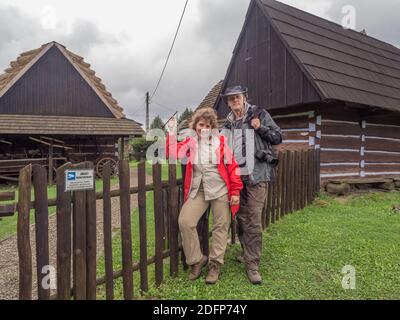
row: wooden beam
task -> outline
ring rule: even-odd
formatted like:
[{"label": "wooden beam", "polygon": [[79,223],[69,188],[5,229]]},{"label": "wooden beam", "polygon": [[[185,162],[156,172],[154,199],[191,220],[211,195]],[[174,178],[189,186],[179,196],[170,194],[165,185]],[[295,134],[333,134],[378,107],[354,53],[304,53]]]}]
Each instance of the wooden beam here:
[{"label": "wooden beam", "polygon": [[9,204],[5,205],[0,205],[0,217],[6,217],[13,216],[15,214],[16,210],[16,204]]},{"label": "wooden beam", "polygon": [[66,143],[64,141],[52,138],[43,136],[40,136],[41,139],[43,139],[59,143],[64,144]]},{"label": "wooden beam", "polygon": [[18,181],[18,178],[9,177],[9,176],[0,175],[0,179],[1,179],[14,182]]},{"label": "wooden beam", "polygon": [[4,193],[0,193],[0,201],[11,201],[15,200],[15,192],[2,192]]},{"label": "wooden beam", "polygon": [[31,140],[48,146],[53,145],[53,147],[58,148],[60,148],[68,150],[72,150],[72,148],[70,147],[59,145],[54,144],[46,142],[42,140],[31,137],[28,138]]},{"label": "wooden beam", "polygon": [[14,143],[4,140],[5,139],[0,139],[0,143],[9,144],[7,145],[11,145]]}]

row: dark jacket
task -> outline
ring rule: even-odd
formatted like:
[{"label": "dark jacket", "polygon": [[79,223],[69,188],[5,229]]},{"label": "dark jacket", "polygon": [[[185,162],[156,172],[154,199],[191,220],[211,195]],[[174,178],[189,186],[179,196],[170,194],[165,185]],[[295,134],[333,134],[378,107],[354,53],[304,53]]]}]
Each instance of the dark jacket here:
[{"label": "dark jacket", "polygon": [[[248,175],[249,183],[254,185],[263,182],[272,181],[274,165],[267,161],[259,160],[259,157],[256,157],[257,151],[264,151],[273,157],[272,145],[277,145],[282,143],[282,137],[281,130],[273,120],[270,114],[264,109],[260,107],[246,103],[244,116],[241,128],[255,131],[254,132],[254,154],[250,156],[254,157],[254,165],[253,170],[249,171],[247,169],[250,165],[243,159],[246,154],[245,149],[246,134],[243,134],[242,139],[243,143],[237,143],[239,140],[236,133],[234,133],[235,128],[235,117],[232,112],[229,114],[222,130],[222,134],[226,136],[229,145],[234,152],[235,156],[240,166],[242,175]],[[255,130],[251,127],[251,120],[254,118],[260,118],[261,125],[259,129]]]}]

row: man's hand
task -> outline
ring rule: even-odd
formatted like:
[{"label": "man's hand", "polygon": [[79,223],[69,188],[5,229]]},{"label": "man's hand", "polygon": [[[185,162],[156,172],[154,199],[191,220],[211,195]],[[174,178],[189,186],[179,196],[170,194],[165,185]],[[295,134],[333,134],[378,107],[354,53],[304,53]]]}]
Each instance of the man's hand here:
[{"label": "man's hand", "polygon": [[260,119],[256,118],[254,119],[252,119],[251,122],[251,126],[256,130],[260,128],[261,124],[261,123]]},{"label": "man's hand", "polygon": [[240,201],[240,196],[236,195],[232,195],[231,198],[231,205],[239,205]]}]

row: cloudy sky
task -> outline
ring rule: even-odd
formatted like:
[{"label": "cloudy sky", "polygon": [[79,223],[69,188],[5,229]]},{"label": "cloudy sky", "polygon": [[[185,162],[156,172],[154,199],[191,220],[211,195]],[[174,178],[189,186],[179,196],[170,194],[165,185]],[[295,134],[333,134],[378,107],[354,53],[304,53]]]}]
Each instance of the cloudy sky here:
[{"label": "cloudy sky", "polygon": [[[85,57],[123,108],[128,116],[143,123],[145,118],[144,97],[146,91],[154,91],[186,0],[154,0],[150,1],[138,0],[83,0],[0,0],[0,70],[7,68],[10,61],[16,58],[21,52],[38,47],[42,44],[54,40],[63,44],[72,51]],[[186,107],[196,107],[214,84],[224,77],[233,49],[242,26],[250,0],[190,0],[187,9],[176,44],[163,80],[151,104],[151,118],[158,114],[165,119],[175,111],[181,111]],[[366,29],[368,34],[400,47],[400,32],[398,16],[400,9],[400,0],[281,0],[288,4],[330,20],[340,23],[343,17],[342,8],[346,5],[353,5],[356,9],[356,30]]]}]

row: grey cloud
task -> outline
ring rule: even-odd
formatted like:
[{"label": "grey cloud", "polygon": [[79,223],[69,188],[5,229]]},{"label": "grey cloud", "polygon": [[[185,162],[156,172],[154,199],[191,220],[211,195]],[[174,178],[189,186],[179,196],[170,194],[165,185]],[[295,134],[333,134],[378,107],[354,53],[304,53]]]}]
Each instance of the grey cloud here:
[{"label": "grey cloud", "polygon": [[356,29],[359,31],[365,29],[369,35],[384,41],[400,47],[400,30],[399,23],[400,1],[396,0],[383,0],[377,1],[355,0],[334,0],[328,13],[336,23],[341,23],[342,17],[343,17],[342,8],[346,5],[353,5],[356,10]]},{"label": "grey cloud", "polygon": [[200,22],[195,31],[198,38],[205,42],[215,50],[219,51],[220,50],[232,52],[234,44],[243,24],[247,9],[250,2],[249,0],[227,1],[201,0],[199,4]]},{"label": "grey cloud", "polygon": [[12,6],[0,6],[1,25],[0,34],[0,62],[3,67],[6,67],[10,60],[15,59],[20,52],[36,48],[43,44],[54,40],[60,42],[79,54],[87,54],[93,47],[108,44],[118,44],[117,38],[111,35],[101,32],[95,24],[89,21],[83,20],[76,20],[72,26],[72,31],[66,34],[58,29],[50,30],[44,30],[39,19],[33,19],[26,13]]},{"label": "grey cloud", "polygon": [[113,35],[102,32],[99,30],[98,26],[91,22],[86,20],[79,19],[75,20],[72,26],[72,30],[69,34],[65,35],[56,35],[59,40],[68,47],[72,48],[74,50],[83,54],[87,54],[92,48],[106,44],[107,45],[119,45],[119,40]]},{"label": "grey cloud", "polygon": [[[149,52],[141,52],[139,48],[131,48],[118,39],[125,39],[130,36],[105,34],[92,22],[85,20],[76,20],[72,26],[72,30],[68,35],[58,30],[43,30],[40,21],[31,18],[15,7],[0,7],[3,19],[0,41],[0,48],[8,47],[0,55],[0,64],[4,67],[22,51],[29,50],[49,41],[55,40],[65,45],[72,51],[85,57],[86,61],[90,63],[128,115],[144,123],[144,95],[146,91],[152,92],[162,69],[173,35],[154,45],[154,49]],[[151,106],[151,116],[160,115],[165,119],[175,110],[181,111],[186,107],[196,107],[215,83],[224,77],[237,38],[243,23],[249,0],[222,1],[200,0],[198,6],[199,18],[195,22],[184,20],[175,48],[163,80]]]},{"label": "grey cloud", "polygon": [[[162,69],[173,35],[167,35],[163,41],[152,44],[152,49],[145,52],[143,48],[135,47],[133,34],[108,34],[102,31],[99,26],[87,20],[75,20],[70,33],[62,33],[61,28],[54,30],[43,30],[39,21],[13,7],[0,6],[0,15],[2,19],[0,34],[0,67],[4,67],[21,52],[37,47],[41,44],[53,40],[61,42],[74,52],[83,56],[103,80],[109,90],[124,108],[127,115],[144,123],[144,96],[146,91],[152,92]],[[199,16],[193,21],[188,20],[186,16],[163,80],[151,106],[151,116],[159,115],[165,119],[176,110],[181,111],[186,107],[196,107],[215,83],[224,77],[236,42],[241,29],[250,0],[202,0],[195,2],[189,2],[188,10],[196,10]],[[357,7],[358,29],[366,28],[370,34],[388,42],[396,43],[400,40],[397,15],[400,10],[400,2],[396,0],[384,0],[377,2],[362,0],[313,0],[313,5],[321,5],[322,11],[334,21],[341,22],[341,7],[346,4],[353,4]],[[307,2],[290,0],[286,1],[304,6],[311,4]],[[145,32],[145,30],[135,30],[135,32]],[[330,1],[332,6],[326,4]]]}]

